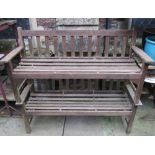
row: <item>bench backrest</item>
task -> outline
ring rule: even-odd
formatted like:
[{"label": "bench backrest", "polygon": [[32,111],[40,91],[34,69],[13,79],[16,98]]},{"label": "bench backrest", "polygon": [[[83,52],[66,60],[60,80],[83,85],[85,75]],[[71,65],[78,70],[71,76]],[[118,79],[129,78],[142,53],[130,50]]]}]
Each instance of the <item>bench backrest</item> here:
[{"label": "bench backrest", "polygon": [[41,57],[52,57],[50,56],[59,57],[128,57],[130,54],[130,47],[135,44],[136,34],[137,33],[133,30],[36,30],[38,31],[32,30],[22,30],[19,26],[18,30],[19,42],[20,45],[24,45],[25,47],[25,55],[27,56],[36,57],[34,56]]}]

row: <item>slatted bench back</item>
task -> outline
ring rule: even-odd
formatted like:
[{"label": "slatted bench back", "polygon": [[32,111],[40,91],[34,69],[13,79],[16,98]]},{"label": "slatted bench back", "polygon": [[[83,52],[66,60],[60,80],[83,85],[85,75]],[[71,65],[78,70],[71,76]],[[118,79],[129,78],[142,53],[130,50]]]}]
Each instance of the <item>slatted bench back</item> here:
[{"label": "slatted bench back", "polygon": [[37,57],[52,57],[50,56],[59,57],[102,57],[128,57],[130,54],[130,46],[135,44],[136,32],[132,30],[68,30],[40,30],[36,31],[32,30],[23,30],[20,28],[18,28],[19,42],[19,44],[24,44],[25,46],[25,54],[26,56]]},{"label": "slatted bench back", "polygon": [[[40,30],[36,31],[32,30],[23,30],[20,28],[18,28],[19,44],[25,46],[24,56],[29,57],[34,57],[39,58],[50,57],[63,58],[61,57],[71,58],[78,57],[76,58],[86,57],[90,58],[95,57],[103,57],[107,58],[112,57],[117,57],[121,58],[130,56],[130,47],[135,44],[136,32],[132,30]],[[121,85],[121,81],[104,80],[70,79],[62,79],[60,80],[36,80],[37,86],[36,84],[38,90],[44,89],[53,90],[105,90],[120,89]]]}]

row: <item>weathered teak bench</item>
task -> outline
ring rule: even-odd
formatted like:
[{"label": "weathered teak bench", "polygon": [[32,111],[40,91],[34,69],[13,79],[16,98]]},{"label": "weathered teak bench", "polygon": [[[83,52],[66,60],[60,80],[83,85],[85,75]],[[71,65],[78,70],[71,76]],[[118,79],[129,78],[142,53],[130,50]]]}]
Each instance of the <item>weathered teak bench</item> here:
[{"label": "weathered teak bench", "polygon": [[[109,116],[122,116],[125,118],[127,125],[127,132],[130,132],[138,104],[141,105],[140,98],[143,86],[144,78],[144,74],[147,67],[146,62],[153,61],[141,50],[134,46],[136,37],[136,32],[131,30],[97,30],[89,31],[85,30],[69,31],[39,31],[23,30],[18,27],[19,47],[7,55],[2,61],[6,64],[13,87],[16,99],[18,104],[20,103],[24,105],[24,115],[27,132],[30,132],[30,116],[62,115],[64,116],[68,115]],[[21,99],[15,82],[20,79],[28,79],[20,86],[23,90],[22,98]],[[11,62],[19,53],[22,57],[18,63],[14,68]],[[40,41],[44,39],[44,44]],[[136,59],[138,55],[140,59]],[[53,49],[51,43],[53,43]]]}]

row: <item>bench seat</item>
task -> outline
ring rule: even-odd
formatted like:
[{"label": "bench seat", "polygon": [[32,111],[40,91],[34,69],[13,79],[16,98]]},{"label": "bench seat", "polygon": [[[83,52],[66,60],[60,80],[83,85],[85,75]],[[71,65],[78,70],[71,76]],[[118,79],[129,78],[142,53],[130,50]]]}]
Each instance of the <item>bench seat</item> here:
[{"label": "bench seat", "polygon": [[94,115],[103,116],[121,116],[123,115],[128,116],[132,114],[132,110],[133,106],[130,101],[128,96],[125,92],[120,90],[110,91],[106,90],[108,91],[92,91],[86,92],[79,91],[75,92],[67,91],[53,91],[49,93],[47,92],[41,93],[43,92],[31,92],[29,97],[27,101],[26,102],[25,108],[27,115],[64,115],[62,116],[71,115],[86,115],[90,116]]},{"label": "bench seat", "polygon": [[18,66],[13,70],[13,75],[16,79],[20,79],[25,78],[30,79],[34,78],[41,79],[80,79],[84,78],[91,79],[102,79],[106,78],[117,79],[139,79],[142,73],[140,68],[137,65],[133,59],[125,58],[35,58],[25,58],[20,60],[20,62]]}]

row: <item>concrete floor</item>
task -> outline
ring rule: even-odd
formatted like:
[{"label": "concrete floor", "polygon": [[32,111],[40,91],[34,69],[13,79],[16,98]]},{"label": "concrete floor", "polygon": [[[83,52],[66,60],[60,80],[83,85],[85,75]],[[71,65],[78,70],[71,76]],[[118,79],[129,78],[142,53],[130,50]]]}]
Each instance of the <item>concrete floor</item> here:
[{"label": "concrete floor", "polygon": [[[32,132],[31,134],[26,134],[23,119],[21,118],[12,118],[0,117],[0,133],[1,137],[2,135],[11,136],[9,135],[20,136],[24,135],[31,136],[39,135],[46,136],[44,135],[51,136],[63,136],[61,135],[68,136],[103,136],[126,135],[125,130],[125,126],[122,121],[121,117],[35,117],[32,122],[31,124]],[[132,131],[130,135],[144,136],[146,135],[150,136],[155,135],[155,118],[154,116],[154,120],[148,120],[142,119],[140,118],[144,116],[147,114],[155,114],[155,109],[153,109],[153,105],[152,100],[145,97],[146,98],[142,98],[143,106],[140,106],[138,109],[133,126]]]}]

